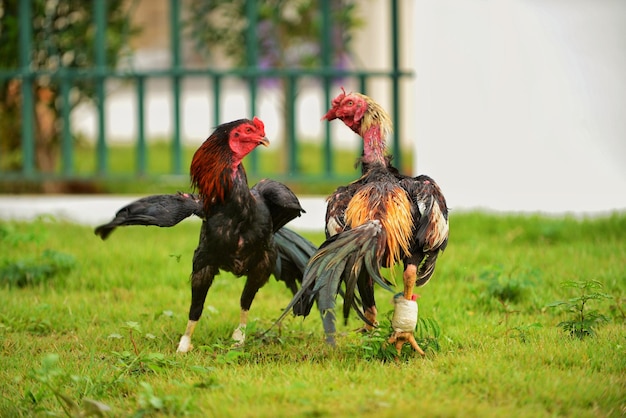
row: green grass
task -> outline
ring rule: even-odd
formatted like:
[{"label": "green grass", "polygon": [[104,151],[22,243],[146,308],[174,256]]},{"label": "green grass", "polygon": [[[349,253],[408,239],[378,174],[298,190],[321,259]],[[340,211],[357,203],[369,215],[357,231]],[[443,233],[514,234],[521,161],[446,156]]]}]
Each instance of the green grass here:
[{"label": "green grass", "polygon": [[[90,228],[58,222],[48,217],[32,223],[0,223],[0,279],[4,282],[0,295],[0,388],[0,416],[65,415],[79,415],[102,403],[112,409],[109,416],[143,416],[324,417],[347,416],[380,417],[414,416],[617,417],[626,415],[626,214],[589,219],[452,213],[450,245],[440,259],[433,281],[419,291],[420,316],[440,325],[439,350],[427,349],[425,358],[404,354],[399,361],[384,362],[366,355],[368,341],[351,331],[361,325],[354,315],[346,326],[339,324],[338,346],[334,351],[324,344],[321,322],[315,313],[304,321],[289,317],[281,326],[263,335],[291,298],[286,288],[272,279],[259,293],[250,313],[252,330],[242,351],[230,350],[228,338],[238,320],[238,298],[244,282],[224,274],[217,278],[207,297],[205,313],[194,335],[194,351],[180,356],[174,351],[185,326],[189,299],[188,276],[199,223],[185,222],[172,229],[132,227],[116,231],[105,243],[95,237]],[[568,311],[548,307],[551,303],[581,296],[562,285],[563,281],[599,281],[608,299],[589,301],[589,306],[609,318],[591,338],[572,338],[556,325],[572,317]],[[391,295],[381,290],[377,295],[382,318],[391,308]],[[323,234],[306,234],[318,244]]]}]

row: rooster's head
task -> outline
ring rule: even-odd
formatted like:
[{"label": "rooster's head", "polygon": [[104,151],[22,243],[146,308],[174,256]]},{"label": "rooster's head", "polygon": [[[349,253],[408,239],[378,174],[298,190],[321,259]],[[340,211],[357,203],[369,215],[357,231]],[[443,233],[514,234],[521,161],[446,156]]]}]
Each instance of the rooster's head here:
[{"label": "rooster's head", "polygon": [[391,132],[392,124],[389,117],[383,108],[368,96],[352,92],[347,94],[343,88],[341,93],[331,101],[332,108],[324,115],[323,119],[330,121],[335,119],[339,119],[348,127],[360,136],[364,136],[365,132],[375,125],[382,131]]},{"label": "rooster's head", "polygon": [[253,120],[241,119],[218,126],[208,139],[198,148],[192,159],[190,170],[192,184],[204,198],[205,208],[208,214],[208,208],[212,203],[224,201],[232,185],[233,180],[240,170],[245,177],[245,172],[240,166],[243,158],[259,145],[269,146],[269,140],[265,137],[264,123],[256,116]]},{"label": "rooster's head", "polygon": [[264,124],[257,116],[252,120],[240,120],[238,124],[234,125],[230,130],[228,134],[228,143],[233,155],[234,163],[237,164],[248,154],[255,148],[260,145],[269,146],[269,140],[265,137]]},{"label": "rooster's head", "polygon": [[342,93],[332,100],[331,108],[322,118],[330,121],[334,119],[339,119],[348,127],[364,139],[364,148],[363,161],[368,162],[372,162],[377,161],[385,165],[385,158],[384,154],[385,150],[387,136],[392,132],[392,123],[386,111],[377,103],[368,96],[358,93],[347,93],[342,88]]}]

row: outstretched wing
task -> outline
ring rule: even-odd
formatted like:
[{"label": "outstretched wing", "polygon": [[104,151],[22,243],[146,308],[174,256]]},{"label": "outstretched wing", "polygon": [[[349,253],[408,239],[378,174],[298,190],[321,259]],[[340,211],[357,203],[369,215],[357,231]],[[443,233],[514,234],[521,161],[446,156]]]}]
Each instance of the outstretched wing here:
[{"label": "outstretched wing", "polygon": [[170,227],[176,225],[184,219],[193,215],[204,218],[204,213],[202,207],[202,201],[198,195],[186,193],[175,193],[177,194],[159,195],[153,195],[142,198],[132,202],[118,211],[114,219],[108,223],[98,226],[94,232],[104,240],[114,231],[116,227],[134,225],[149,225],[163,227]]}]

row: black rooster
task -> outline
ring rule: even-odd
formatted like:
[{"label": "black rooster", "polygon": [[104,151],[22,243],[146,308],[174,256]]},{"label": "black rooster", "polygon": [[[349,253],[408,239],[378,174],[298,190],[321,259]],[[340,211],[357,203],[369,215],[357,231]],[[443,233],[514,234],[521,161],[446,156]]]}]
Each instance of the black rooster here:
[{"label": "black rooster", "polygon": [[187,352],[192,348],[191,337],[202,313],[207,292],[221,269],[247,278],[240,300],[241,313],[240,322],[232,336],[238,346],[243,344],[249,309],[258,290],[267,283],[271,274],[284,282],[295,295],[298,289],[297,281],[301,281],[306,264],[316,249],[312,243],[283,226],[304,212],[297,198],[288,187],[276,181],[264,179],[249,190],[242,159],[259,145],[269,145],[262,121],[255,117],[254,120],[243,119],[220,125],[195,153],[190,168],[191,180],[198,194],[183,193],[151,196],[140,199],[119,210],[112,221],[95,229],[95,233],[105,239],[117,226],[140,225],[173,226],[189,216],[195,215],[203,219],[198,246],[194,252],[191,280],[192,297],[187,328],[178,345],[177,352]]},{"label": "black rooster", "polygon": [[[402,175],[390,162],[392,157],[385,155],[386,137],[392,130],[390,119],[384,110],[369,97],[356,93],[347,94],[343,92],[332,101],[332,107],[323,118],[330,121],[338,118],[364,139],[364,150],[360,162],[362,166],[362,177],[348,185],[340,187],[328,198],[326,218],[326,240],[308,264],[300,291],[294,297],[279,320],[291,309],[297,315],[307,316],[316,297],[322,316],[327,341],[334,345],[335,323],[334,309],[336,294],[344,292],[340,286],[345,283],[344,305],[343,312],[346,320],[351,307],[355,308],[369,329],[376,325],[377,310],[374,295],[374,281],[392,292],[391,284],[380,275],[380,267],[392,267],[401,260],[404,264],[403,283],[405,300],[414,300],[413,288],[427,283],[433,274],[438,254],[445,249],[448,239],[448,211],[444,197],[434,180],[424,175],[413,177]],[[394,325],[394,333],[389,340],[399,348],[406,342],[410,342],[414,349],[423,354],[410,331],[398,328]],[[357,307],[359,298],[364,312]]]}]

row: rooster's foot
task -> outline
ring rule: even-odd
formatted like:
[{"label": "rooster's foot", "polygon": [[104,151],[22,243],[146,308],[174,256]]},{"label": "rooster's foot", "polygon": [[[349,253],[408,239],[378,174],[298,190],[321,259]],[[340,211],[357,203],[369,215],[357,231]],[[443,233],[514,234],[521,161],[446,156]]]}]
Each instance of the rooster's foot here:
[{"label": "rooster's foot", "polygon": [[416,352],[417,351],[421,356],[425,355],[424,351],[420,348],[415,339],[413,332],[401,332],[395,331],[391,336],[388,341],[389,344],[395,344],[398,355],[400,355],[403,345],[408,342]]},{"label": "rooster's foot", "polygon": [[189,336],[183,335],[179,343],[177,350],[178,353],[186,353],[190,351],[193,347],[192,343],[191,345],[191,340]]},{"label": "rooster's foot", "polygon": [[187,327],[185,331],[180,340],[177,350],[178,353],[186,353],[190,351],[193,347],[191,343],[191,338],[193,334],[198,321],[199,320],[192,320],[190,319],[187,324]]},{"label": "rooster's foot", "polygon": [[240,347],[244,345],[246,334],[245,335],[246,325],[244,324],[240,324],[234,331],[231,338],[235,341],[233,345],[233,347]]}]

